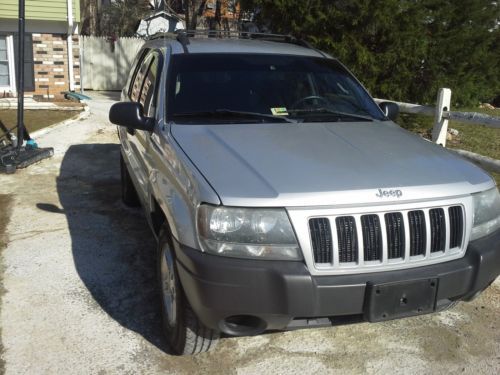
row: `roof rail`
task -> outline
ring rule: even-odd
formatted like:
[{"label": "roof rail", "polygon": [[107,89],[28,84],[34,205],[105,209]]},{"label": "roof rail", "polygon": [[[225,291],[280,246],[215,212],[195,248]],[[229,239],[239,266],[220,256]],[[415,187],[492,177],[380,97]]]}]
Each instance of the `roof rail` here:
[{"label": "roof rail", "polygon": [[169,39],[175,39],[182,45],[184,52],[184,53],[188,53],[187,46],[188,45],[190,44],[187,35],[184,33],[161,32],[160,32],[159,32],[145,38],[147,40]]},{"label": "roof rail", "polygon": [[167,38],[172,39],[176,39],[177,35],[177,34],[169,32],[160,32],[143,38],[147,40],[163,39]]},{"label": "roof rail", "polygon": [[188,53],[187,46],[190,44],[189,39],[198,37],[227,39],[235,38],[236,39],[252,39],[285,43],[293,44],[307,48],[316,50],[313,46],[306,41],[295,37],[291,35],[268,33],[241,31],[213,30],[206,29],[192,30],[187,30],[181,29],[176,31],[173,33],[169,32],[163,33],[157,33],[147,38],[147,40],[163,39],[165,38],[172,39],[176,39],[182,46],[184,53]]},{"label": "roof rail", "polygon": [[188,53],[187,45],[191,44],[190,43],[188,38],[186,34],[182,33],[178,33],[176,38],[179,43],[181,43],[184,53]]},{"label": "roof rail", "polygon": [[[176,30],[174,33],[187,39],[191,38],[202,37],[212,38],[229,39],[233,38],[238,39],[254,39],[277,42],[294,44],[308,48],[314,48],[307,42],[290,35],[270,33],[254,32],[244,31],[213,30],[204,29],[200,29],[198,30]],[[177,40],[179,40],[178,36]]]}]

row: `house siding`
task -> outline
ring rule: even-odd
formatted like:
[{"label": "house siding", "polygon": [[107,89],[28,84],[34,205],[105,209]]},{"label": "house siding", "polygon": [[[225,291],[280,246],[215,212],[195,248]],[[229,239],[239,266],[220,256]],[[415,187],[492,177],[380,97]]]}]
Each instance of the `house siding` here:
[{"label": "house siding", "polygon": [[[27,20],[39,20],[62,21],[67,21],[67,0],[26,0],[25,11]],[[0,18],[14,19],[18,17],[18,0],[0,0]],[[73,4],[73,16],[76,22],[79,22],[80,18],[80,0],[72,0]]]}]

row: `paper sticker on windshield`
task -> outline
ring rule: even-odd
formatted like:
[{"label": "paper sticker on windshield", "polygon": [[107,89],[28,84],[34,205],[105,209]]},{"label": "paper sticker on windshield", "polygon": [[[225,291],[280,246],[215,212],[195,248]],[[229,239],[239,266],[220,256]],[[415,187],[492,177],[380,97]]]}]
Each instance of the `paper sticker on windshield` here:
[{"label": "paper sticker on windshield", "polygon": [[288,115],[287,109],[284,107],[279,107],[277,108],[271,108],[271,111],[273,115],[278,116],[284,116]]}]

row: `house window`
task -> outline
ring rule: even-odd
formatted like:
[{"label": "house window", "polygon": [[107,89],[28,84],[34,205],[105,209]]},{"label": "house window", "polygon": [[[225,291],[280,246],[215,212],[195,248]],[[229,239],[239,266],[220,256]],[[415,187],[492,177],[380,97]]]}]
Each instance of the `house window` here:
[{"label": "house window", "polygon": [[14,59],[13,38],[11,35],[4,35],[0,34],[0,93],[9,92],[16,92]]},{"label": "house window", "polygon": [[10,87],[11,82],[10,81],[10,74],[8,53],[7,40],[7,36],[0,36],[0,87]]}]

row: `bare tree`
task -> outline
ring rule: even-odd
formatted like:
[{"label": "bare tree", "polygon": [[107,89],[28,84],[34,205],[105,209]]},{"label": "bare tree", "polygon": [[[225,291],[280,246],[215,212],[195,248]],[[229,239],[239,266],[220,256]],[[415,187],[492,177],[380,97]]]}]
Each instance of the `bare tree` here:
[{"label": "bare tree", "polygon": [[81,33],[84,35],[99,35],[100,31],[99,27],[100,21],[100,16],[98,6],[98,0],[81,0],[80,6],[81,14],[81,22],[82,20]]},{"label": "bare tree", "polygon": [[198,23],[198,17],[202,15],[204,8],[205,10],[206,0],[184,0],[184,7],[186,24],[186,28],[190,30],[196,30]]},{"label": "bare tree", "polygon": [[103,8],[103,15],[102,34],[104,35],[117,37],[124,36],[133,36],[141,19],[150,14],[151,10],[149,3],[143,0],[115,0],[107,6]]}]

